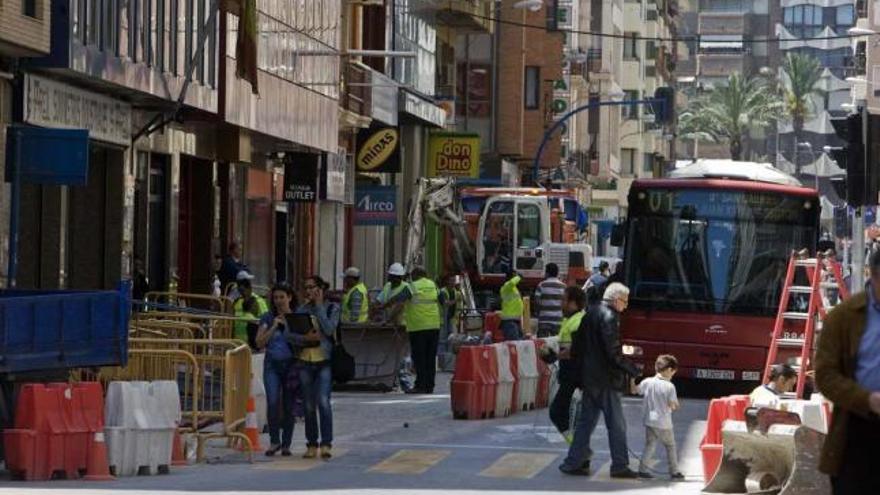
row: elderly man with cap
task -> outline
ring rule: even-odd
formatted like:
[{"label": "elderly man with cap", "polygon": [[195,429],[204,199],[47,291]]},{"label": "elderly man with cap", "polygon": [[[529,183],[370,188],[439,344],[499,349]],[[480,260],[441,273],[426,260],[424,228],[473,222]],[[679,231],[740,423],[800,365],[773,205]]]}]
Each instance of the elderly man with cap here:
[{"label": "elderly man with cap", "polygon": [[349,267],[344,273],[344,294],[342,300],[341,317],[340,322],[346,324],[359,323],[363,323],[367,322],[369,315],[369,311],[368,290],[366,286],[360,279],[361,274],[359,269],[355,267]]},{"label": "elderly man with cap", "polygon": [[385,321],[403,324],[403,309],[405,300],[398,297],[409,285],[403,280],[406,275],[406,270],[402,264],[395,262],[389,268],[387,272],[388,279],[377,299],[381,306],[385,311]]}]

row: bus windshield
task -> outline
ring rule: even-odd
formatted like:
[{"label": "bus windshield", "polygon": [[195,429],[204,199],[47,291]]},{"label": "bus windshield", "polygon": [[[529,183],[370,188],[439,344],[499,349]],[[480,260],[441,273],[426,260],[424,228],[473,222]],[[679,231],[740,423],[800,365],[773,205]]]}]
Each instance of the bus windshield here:
[{"label": "bus windshield", "polygon": [[776,311],[791,250],[814,247],[819,212],[815,198],[788,195],[780,193],[707,189],[642,189],[633,191],[630,196],[629,231],[627,246],[627,281],[632,290],[631,302],[634,307],[745,315],[773,315]]}]

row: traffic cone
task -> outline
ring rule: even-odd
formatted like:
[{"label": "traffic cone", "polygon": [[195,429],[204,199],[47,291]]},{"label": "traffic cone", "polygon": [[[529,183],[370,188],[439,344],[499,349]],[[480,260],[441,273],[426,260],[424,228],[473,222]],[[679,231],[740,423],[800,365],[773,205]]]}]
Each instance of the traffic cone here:
[{"label": "traffic cone", "polygon": [[[260,445],[260,431],[259,433],[256,413],[255,400],[253,396],[248,398],[247,407],[247,412],[244,433],[251,441],[251,452],[261,451],[263,449]],[[246,450],[246,446],[242,445],[239,450]]]},{"label": "traffic cone", "polygon": [[175,428],[173,440],[172,453],[172,466],[184,466],[188,464],[186,459],[185,448],[185,443],[182,438],[178,429]]},{"label": "traffic cone", "polygon": [[90,481],[106,481],[116,479],[110,474],[107,450],[103,431],[95,433],[93,441],[90,445],[87,460],[87,473],[84,479]]}]

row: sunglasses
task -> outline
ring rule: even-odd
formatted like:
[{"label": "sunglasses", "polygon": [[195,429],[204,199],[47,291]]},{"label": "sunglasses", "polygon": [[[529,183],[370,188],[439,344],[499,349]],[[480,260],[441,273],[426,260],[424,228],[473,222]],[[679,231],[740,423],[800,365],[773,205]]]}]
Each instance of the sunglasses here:
[{"label": "sunglasses", "polygon": [[304,289],[309,290],[319,288],[315,285],[306,285],[305,284]]}]

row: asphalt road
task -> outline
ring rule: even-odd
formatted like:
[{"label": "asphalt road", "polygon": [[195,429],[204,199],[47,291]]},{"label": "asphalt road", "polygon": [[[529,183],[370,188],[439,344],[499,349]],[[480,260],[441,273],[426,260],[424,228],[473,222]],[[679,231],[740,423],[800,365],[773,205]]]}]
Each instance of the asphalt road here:
[{"label": "asphalt road", "polygon": [[[596,453],[593,461],[594,473],[589,478],[564,476],[557,469],[568,447],[549,422],[546,409],[520,413],[507,418],[478,421],[452,420],[446,386],[434,396],[410,396],[399,394],[343,393],[334,395],[335,457],[329,461],[307,461],[298,457],[304,449],[303,428],[298,423],[294,446],[294,457],[269,459],[259,454],[252,465],[241,455],[225,449],[221,439],[209,450],[209,463],[173,469],[170,474],[119,479],[108,482],[59,481],[35,483],[0,481],[0,494],[35,495],[43,493],[122,494],[131,495],[151,493],[172,494],[190,492],[230,493],[411,494],[484,494],[520,492],[540,494],[576,492],[583,493],[651,494],[655,493],[698,494],[702,485],[701,464],[698,446],[705,426],[707,401],[686,399],[674,417],[681,467],[688,481],[673,484],[660,475],[656,481],[614,480],[609,477],[610,458],[605,427],[600,421],[592,443]],[[624,407],[628,422],[629,449],[638,455],[644,445],[644,431],[640,424],[640,400],[626,397]],[[660,450],[656,472],[666,473],[665,454]],[[638,458],[631,456],[633,470],[637,467]],[[448,382],[448,374],[437,381]],[[265,448],[268,439],[264,434],[262,441]]]}]

